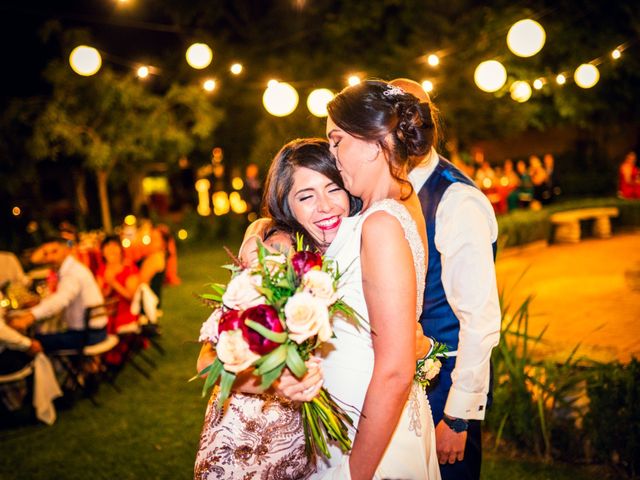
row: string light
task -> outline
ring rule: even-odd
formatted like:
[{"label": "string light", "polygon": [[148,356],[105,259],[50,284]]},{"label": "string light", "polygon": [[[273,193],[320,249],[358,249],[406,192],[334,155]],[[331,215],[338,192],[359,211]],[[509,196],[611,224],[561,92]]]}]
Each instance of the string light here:
[{"label": "string light", "polygon": [[82,45],[73,49],[69,57],[69,63],[74,72],[83,76],[91,76],[97,73],[101,67],[102,63],[101,55],[95,48],[84,45]]},{"label": "string light", "polygon": [[212,79],[208,79],[203,82],[203,88],[208,92],[212,92],[216,87],[216,81]]},{"label": "string light", "polygon": [[556,77],[556,82],[560,85],[564,85],[566,82],[566,76],[563,74],[558,74]]},{"label": "string light", "polygon": [[149,67],[145,66],[142,66],[138,68],[137,72],[137,76],[142,79],[144,79],[148,77],[150,72]]},{"label": "string light", "polygon": [[495,60],[483,61],[478,65],[474,73],[474,80],[477,86],[482,90],[490,93],[499,90],[505,83],[507,79],[507,73],[505,67],[499,62]]},{"label": "string light", "polygon": [[544,80],[541,78],[539,78],[533,81],[533,87],[537,90],[538,90],[542,89],[544,85]]},{"label": "string light", "polygon": [[357,75],[352,75],[348,77],[348,81],[347,79],[349,85],[352,86],[359,84],[361,81],[360,77]]},{"label": "string light", "polygon": [[434,85],[432,84],[434,83],[429,80],[423,80],[421,84],[422,87],[425,92],[430,93],[432,90],[433,92]]},{"label": "string light", "polygon": [[621,56],[621,52],[620,49],[616,48],[611,52],[611,56],[614,60],[618,60]]},{"label": "string light", "polygon": [[213,53],[211,49],[207,44],[203,43],[194,43],[187,49],[186,54],[186,58],[187,62],[192,68],[197,69],[203,69],[207,67],[212,62]]},{"label": "string light", "polygon": [[180,229],[177,234],[179,239],[181,240],[185,240],[188,238],[188,234],[187,230],[183,229]]},{"label": "string light", "polygon": [[234,63],[230,68],[230,72],[235,75],[239,75],[243,70],[243,65],[239,63]]},{"label": "string light", "polygon": [[244,184],[242,178],[238,177],[234,177],[232,180],[232,188],[235,190],[240,190],[243,188]]},{"label": "string light", "polygon": [[263,104],[266,110],[271,114],[275,116],[282,117],[289,115],[296,109],[299,98],[297,91],[292,86],[287,83],[270,80],[268,86],[263,95]]},{"label": "string light", "polygon": [[332,91],[325,88],[321,88],[312,91],[309,95],[307,99],[307,106],[309,110],[314,116],[322,118],[328,116],[327,108],[327,104],[333,99],[334,95]]},{"label": "string light", "polygon": [[21,210],[18,206],[14,206],[12,209],[12,214],[17,217],[18,216],[21,214]]},{"label": "string light", "polygon": [[439,65],[440,61],[439,57],[438,56],[434,54],[430,54],[427,58],[427,62],[430,66],[435,67]]},{"label": "string light", "polygon": [[128,214],[124,219],[125,226],[126,225],[131,226],[135,225],[137,220],[136,219],[135,215],[131,214]]},{"label": "string light", "polygon": [[599,80],[600,75],[599,71],[595,65],[591,64],[582,64],[575,70],[574,75],[574,80],[577,85],[582,88],[586,89],[591,88],[596,85]]},{"label": "string light", "polygon": [[510,28],[506,39],[508,48],[516,55],[522,57],[531,57],[540,51],[545,44],[546,34],[542,26],[536,21],[529,19],[525,19],[517,22]]},{"label": "string light", "polygon": [[523,103],[530,99],[532,92],[530,85],[525,81],[514,81],[510,88],[510,95],[513,100],[518,102]]}]

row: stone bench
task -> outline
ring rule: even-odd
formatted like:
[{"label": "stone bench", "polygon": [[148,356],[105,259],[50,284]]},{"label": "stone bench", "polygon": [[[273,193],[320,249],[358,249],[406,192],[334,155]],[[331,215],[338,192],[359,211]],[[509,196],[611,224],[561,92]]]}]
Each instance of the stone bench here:
[{"label": "stone bench", "polygon": [[607,238],[611,237],[611,228],[610,217],[616,217],[620,214],[618,208],[614,207],[602,207],[598,208],[588,208],[572,210],[555,213],[550,216],[550,221],[555,227],[554,242],[561,242],[576,243],[580,241],[581,236],[580,221],[588,219],[595,219],[593,227],[593,235],[598,238]]}]

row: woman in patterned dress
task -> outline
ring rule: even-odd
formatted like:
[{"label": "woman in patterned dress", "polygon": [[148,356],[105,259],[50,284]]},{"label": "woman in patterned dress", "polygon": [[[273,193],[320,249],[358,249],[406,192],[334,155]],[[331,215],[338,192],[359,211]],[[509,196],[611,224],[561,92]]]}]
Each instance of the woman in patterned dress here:
[{"label": "woman in patterned dress", "polygon": [[[217,389],[212,393],[205,418],[194,470],[194,479],[306,479],[315,471],[315,464],[306,454],[300,411],[293,401],[306,401],[312,399],[322,386],[322,373],[318,362],[312,359],[307,364],[309,370],[306,376],[299,381],[286,370],[274,386],[266,392],[260,390],[258,378],[250,374],[240,374],[234,386],[234,391],[222,409],[216,409]],[[327,141],[319,139],[304,139],[291,142],[283,147],[273,160],[268,174],[263,205],[266,218],[257,221],[249,227],[239,253],[240,260],[249,265],[256,257],[258,239],[270,249],[284,251],[291,247],[295,233],[301,233],[311,248],[324,251],[334,238],[343,217],[358,210],[360,201],[349,196],[345,190]],[[216,355],[210,346],[204,345],[198,360],[198,372],[214,361]]]}]

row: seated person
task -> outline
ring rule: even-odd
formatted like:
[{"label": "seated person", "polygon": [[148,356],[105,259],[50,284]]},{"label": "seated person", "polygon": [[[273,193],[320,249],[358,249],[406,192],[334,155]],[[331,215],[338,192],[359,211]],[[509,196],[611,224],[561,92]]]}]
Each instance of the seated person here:
[{"label": "seated person", "polygon": [[138,270],[136,266],[125,261],[123,248],[118,236],[108,236],[102,241],[101,250],[104,263],[98,271],[96,278],[104,296],[108,299],[116,299],[117,305],[114,314],[110,316],[107,329],[109,333],[116,333],[121,326],[137,321],[137,315],[131,314],[131,301],[139,285]]},{"label": "seated person", "polygon": [[90,319],[88,332],[85,328],[84,314],[87,308],[104,304],[104,299],[97,283],[90,270],[71,255],[71,247],[65,239],[57,237],[46,240],[42,247],[43,262],[50,264],[59,276],[55,291],[40,301],[38,305],[21,314],[12,317],[10,324],[15,328],[23,330],[35,322],[60,313],[68,331],[57,333],[36,335],[46,352],[64,349],[76,349],[86,345],[98,343],[106,338],[107,316],[103,315]]},{"label": "seated person", "polygon": [[25,286],[29,285],[29,279],[25,274],[21,264],[14,253],[10,252],[0,251],[0,286],[2,286],[6,283],[12,283],[21,284]]},{"label": "seated person", "polygon": [[36,354],[42,351],[42,347],[39,341],[25,336],[9,326],[5,322],[4,313],[0,313],[0,375],[4,375],[19,371],[31,362],[31,361]]},{"label": "seated person", "polygon": [[630,151],[625,157],[625,158],[619,169],[619,194],[622,198],[631,199],[636,199],[640,198],[640,172],[636,164],[636,155],[634,151]]}]

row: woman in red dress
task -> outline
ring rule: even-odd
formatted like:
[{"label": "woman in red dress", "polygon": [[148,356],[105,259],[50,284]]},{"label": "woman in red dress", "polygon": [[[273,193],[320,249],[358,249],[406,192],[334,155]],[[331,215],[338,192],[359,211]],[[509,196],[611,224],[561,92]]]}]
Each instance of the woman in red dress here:
[{"label": "woman in red dress", "polygon": [[625,156],[625,158],[619,169],[619,193],[621,197],[629,199],[640,199],[640,173],[636,164],[636,156],[635,152],[631,151]]},{"label": "woman in red dress", "polygon": [[[125,261],[123,248],[118,236],[107,236],[101,244],[101,251],[104,262],[98,271],[96,277],[106,301],[115,300],[116,304],[112,314],[110,313],[106,331],[111,334],[117,334],[122,331],[124,326],[137,322],[138,316],[131,313],[131,301],[139,284],[138,269],[133,263]],[[127,342],[122,342],[107,358],[108,363],[120,364],[126,351],[132,345],[127,345]]]}]

